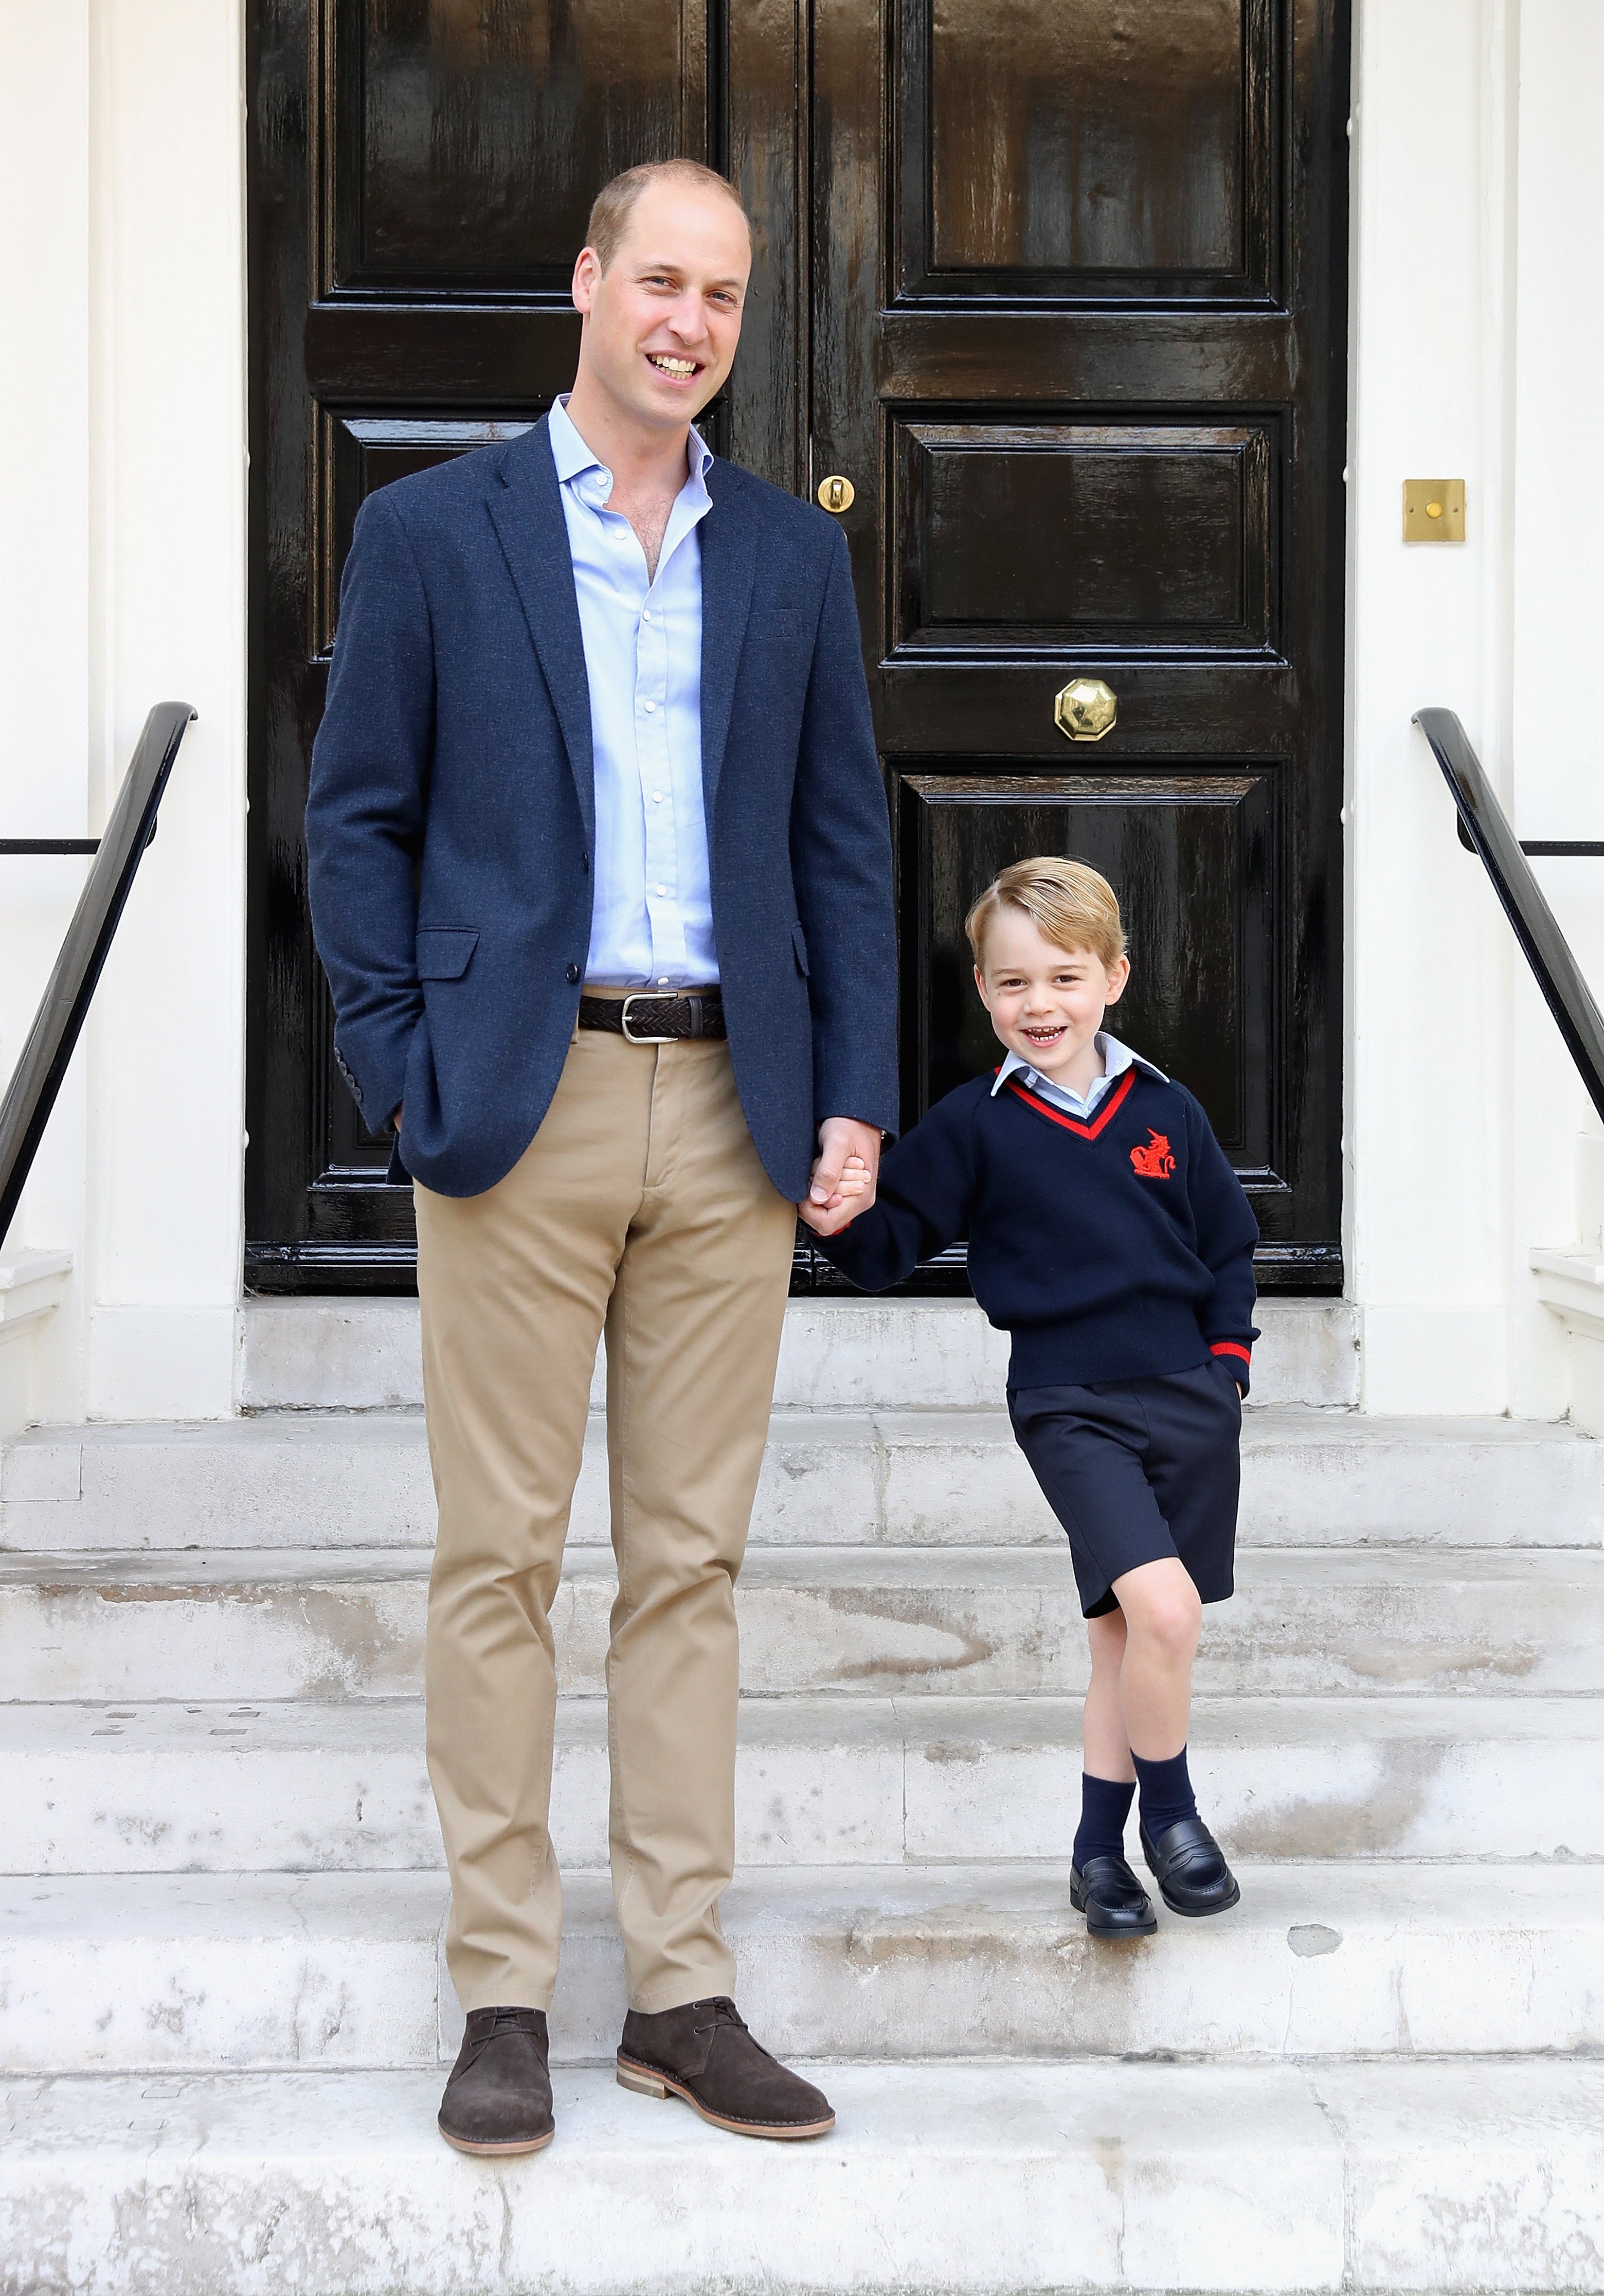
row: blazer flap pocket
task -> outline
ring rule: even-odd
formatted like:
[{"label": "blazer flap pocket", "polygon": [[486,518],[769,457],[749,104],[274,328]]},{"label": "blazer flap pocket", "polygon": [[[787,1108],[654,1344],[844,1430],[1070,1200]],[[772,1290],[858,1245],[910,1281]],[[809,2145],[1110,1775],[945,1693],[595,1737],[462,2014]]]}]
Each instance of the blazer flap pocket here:
[{"label": "blazer flap pocket", "polygon": [[805,977],[810,975],[806,939],[799,922],[795,922],[792,928],[792,940],[796,961],[799,972]]},{"label": "blazer flap pocket", "polygon": [[416,966],[420,980],[448,980],[461,978],[467,969],[479,937],[478,929],[454,927],[420,927],[416,934]]}]

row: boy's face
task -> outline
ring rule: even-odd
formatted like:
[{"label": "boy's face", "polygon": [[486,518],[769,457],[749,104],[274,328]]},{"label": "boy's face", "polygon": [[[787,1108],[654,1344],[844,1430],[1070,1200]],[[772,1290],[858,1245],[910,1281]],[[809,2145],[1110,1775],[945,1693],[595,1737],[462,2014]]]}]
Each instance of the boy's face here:
[{"label": "boy's face", "polygon": [[998,1039],[1049,1079],[1067,1079],[1080,1088],[1081,1074],[1095,1058],[1091,1049],[1108,1005],[1117,1002],[1128,980],[1130,966],[1124,955],[1108,968],[1089,949],[1067,949],[1045,939],[1029,917],[1006,907],[990,919],[975,978]]}]

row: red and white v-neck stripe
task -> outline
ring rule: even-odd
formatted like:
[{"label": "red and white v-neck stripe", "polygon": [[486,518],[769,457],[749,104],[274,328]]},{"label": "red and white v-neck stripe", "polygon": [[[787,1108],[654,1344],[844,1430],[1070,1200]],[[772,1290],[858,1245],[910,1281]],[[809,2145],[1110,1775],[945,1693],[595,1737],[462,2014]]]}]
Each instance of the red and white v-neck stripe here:
[{"label": "red and white v-neck stripe", "polygon": [[1082,1137],[1095,1140],[1112,1119],[1134,1085],[1137,1070],[1133,1064],[1125,1070],[1117,1085],[1105,1096],[1093,1116],[1084,1122],[1055,1107],[1011,1076],[1006,1079],[1006,1088],[1050,1121]]}]

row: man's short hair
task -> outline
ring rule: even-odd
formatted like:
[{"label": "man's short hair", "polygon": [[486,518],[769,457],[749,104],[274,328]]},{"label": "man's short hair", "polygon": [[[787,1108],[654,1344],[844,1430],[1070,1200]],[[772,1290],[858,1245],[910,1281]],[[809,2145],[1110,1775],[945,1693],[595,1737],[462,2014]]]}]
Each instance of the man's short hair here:
[{"label": "man's short hair", "polygon": [[610,266],[625,236],[632,211],[642,193],[655,183],[675,182],[723,193],[741,211],[750,238],[753,226],[737,191],[727,179],[699,162],[687,159],[675,159],[636,166],[618,175],[603,186],[593,201],[586,229],[585,244],[595,251],[602,272]]},{"label": "man's short hair", "polygon": [[1012,908],[1030,918],[1044,939],[1065,950],[1087,950],[1108,970],[1125,954],[1125,941],[1117,898],[1109,881],[1086,864],[1055,856],[1036,856],[1011,864],[988,886],[967,914],[966,931],[976,963],[984,970],[984,941],[988,922],[1003,908]]}]

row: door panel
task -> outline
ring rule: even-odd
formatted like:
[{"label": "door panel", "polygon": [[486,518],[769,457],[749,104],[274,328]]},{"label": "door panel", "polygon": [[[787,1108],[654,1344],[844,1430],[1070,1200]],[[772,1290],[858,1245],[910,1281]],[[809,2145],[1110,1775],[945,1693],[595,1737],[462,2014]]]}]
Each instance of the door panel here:
[{"label": "door panel", "polygon": [[900,558],[891,658],[940,652],[968,659],[1092,644],[1102,652],[1273,653],[1276,592],[1272,502],[1276,425],[1261,422],[1249,425],[894,421],[890,455],[892,543]]},{"label": "door panel", "polygon": [[1273,774],[1180,771],[1119,776],[1021,773],[904,775],[899,782],[904,874],[915,930],[904,1033],[913,1091],[925,1080],[932,1100],[1002,1058],[973,985],[963,922],[969,908],[997,872],[1023,852],[1070,850],[1118,883],[1134,972],[1113,1027],[1199,1095],[1228,1155],[1260,1185],[1281,1185],[1270,1165],[1269,1069],[1254,1056],[1271,1023],[1274,958],[1271,921],[1277,785]]},{"label": "door panel", "polygon": [[566,303],[572,268],[595,188],[628,166],[687,151],[702,157],[706,131],[707,6],[697,0],[520,0],[517,5],[484,6],[483,0],[384,0],[384,4],[336,7],[327,109],[336,174],[331,201],[334,266],[324,290],[543,294]]},{"label": "door panel", "polygon": [[1273,83],[1273,7],[1250,0],[1166,0],[1161,10],[1123,0],[904,0],[899,123],[899,293],[1231,297],[1265,292],[1269,280],[1268,179],[1273,160],[1269,96]]},{"label": "door panel", "polygon": [[[1338,0],[1183,0],[1159,10],[1080,0],[816,0],[813,95],[814,310],[812,479],[839,472],[857,490],[846,514],[896,828],[904,970],[904,1118],[994,1060],[993,1041],[969,986],[962,913],[995,869],[1035,849],[1075,853],[1110,874],[1130,914],[1135,975],[1121,1018],[1131,1041],[1200,1094],[1250,1193],[1264,1234],[1262,1280],[1308,1289],[1338,1286],[1339,858],[1346,17]],[[1117,722],[1095,746],[1068,742],[1055,723],[1054,696],[1074,676],[1101,677],[1117,695]]]}]

